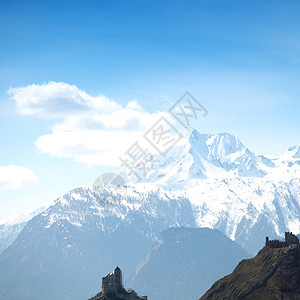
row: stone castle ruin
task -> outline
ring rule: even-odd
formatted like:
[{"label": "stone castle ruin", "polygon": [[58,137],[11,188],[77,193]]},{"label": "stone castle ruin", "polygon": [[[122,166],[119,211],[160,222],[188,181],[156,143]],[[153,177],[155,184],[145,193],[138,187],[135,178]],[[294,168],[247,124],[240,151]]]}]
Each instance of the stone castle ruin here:
[{"label": "stone castle ruin", "polygon": [[293,232],[285,232],[285,239],[284,241],[274,240],[269,240],[269,237],[266,237],[266,246],[272,248],[279,248],[286,247],[290,245],[297,245],[299,248],[299,241],[298,237],[293,234],[291,233]]},{"label": "stone castle ruin", "polygon": [[113,293],[117,293],[121,291],[122,291],[123,287],[122,282],[122,272],[119,267],[115,267],[117,268],[113,270],[113,272],[102,278],[102,292],[104,295],[112,292]]},{"label": "stone castle ruin", "polygon": [[113,271],[113,272],[102,278],[102,291],[94,297],[89,300],[101,300],[112,299],[133,300],[147,300],[147,296],[138,296],[138,294],[133,290],[127,290],[123,287],[122,278],[122,272],[120,268],[116,267]]}]

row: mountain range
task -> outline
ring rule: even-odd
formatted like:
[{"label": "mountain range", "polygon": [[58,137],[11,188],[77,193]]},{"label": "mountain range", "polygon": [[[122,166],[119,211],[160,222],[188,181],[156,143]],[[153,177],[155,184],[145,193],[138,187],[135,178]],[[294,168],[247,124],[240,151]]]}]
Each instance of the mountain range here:
[{"label": "mountain range", "polygon": [[13,244],[0,254],[0,270],[6,270],[0,273],[0,299],[85,299],[94,295],[98,292],[101,284],[101,277],[109,273],[113,266],[119,265],[127,277],[134,273],[136,267],[150,248],[161,231],[174,225],[174,213],[179,206],[177,220],[182,224],[189,227],[194,227],[195,225],[189,200],[169,194],[165,195],[164,191],[148,192],[144,191],[142,199],[142,191],[128,188],[127,196],[123,198],[119,195],[115,198],[118,203],[111,203],[112,190],[105,189],[105,198],[96,187],[76,188],[57,200],[54,204],[28,222]]},{"label": "mountain range", "polygon": [[[262,245],[266,234],[280,239],[285,231],[300,232],[300,146],[290,147],[285,153],[277,157],[272,157],[254,154],[236,137],[227,133],[217,134],[201,134],[195,129],[188,129],[181,133],[183,137],[168,153],[166,157],[158,155],[153,159],[158,162],[153,169],[150,161],[146,167],[150,171],[143,177],[142,170],[136,173],[144,180],[140,184],[149,189],[154,186],[183,195],[188,198],[191,204],[197,227],[206,227],[218,229],[247,249],[251,253],[255,255]],[[119,173],[128,182],[134,182],[136,177],[123,169]]]},{"label": "mountain range", "polygon": [[0,273],[0,299],[82,299],[94,295],[99,291],[100,279],[117,265],[121,267],[126,278],[130,278],[135,272],[136,267],[158,239],[160,232],[173,226],[196,227],[205,227],[217,229],[242,246],[251,254],[255,254],[263,245],[266,235],[275,238],[281,238],[284,231],[300,232],[300,146],[291,147],[282,155],[274,158],[255,154],[247,148],[235,137],[226,133],[212,135],[202,134],[192,128],[182,132],[183,137],[164,157],[160,155],[154,156],[157,163],[153,168],[150,164],[146,176],[139,182],[122,167],[117,173],[127,182],[122,188],[112,186],[101,188],[94,186],[76,188],[58,199],[51,205],[9,234],[12,238],[10,242],[0,242],[2,249],[6,248],[0,255],[0,269],[5,271]]}]

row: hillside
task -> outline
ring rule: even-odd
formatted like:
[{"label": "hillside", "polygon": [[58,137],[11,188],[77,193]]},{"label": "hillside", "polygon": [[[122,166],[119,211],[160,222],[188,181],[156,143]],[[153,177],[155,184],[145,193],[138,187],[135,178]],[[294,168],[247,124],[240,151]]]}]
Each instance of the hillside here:
[{"label": "hillside", "polygon": [[273,248],[265,247],[259,252],[255,258],[244,260],[238,265],[232,273],[216,282],[206,293],[200,300],[216,300],[220,299],[229,300],[239,299],[252,300],[275,300],[279,299],[292,300],[300,300],[300,249],[294,245],[288,247],[278,248]]}]

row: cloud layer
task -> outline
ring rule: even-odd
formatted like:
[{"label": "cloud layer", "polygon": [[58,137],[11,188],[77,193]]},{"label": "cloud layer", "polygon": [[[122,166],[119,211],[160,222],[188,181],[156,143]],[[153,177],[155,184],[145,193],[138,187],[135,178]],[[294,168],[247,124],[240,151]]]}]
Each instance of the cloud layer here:
[{"label": "cloud layer", "polygon": [[31,169],[15,165],[11,165],[7,166],[0,166],[0,191],[18,189],[22,188],[25,186],[29,184],[36,183],[38,182],[38,178]]},{"label": "cloud layer", "polygon": [[159,112],[150,114],[143,110],[137,101],[131,101],[124,107],[102,95],[96,96],[92,96],[73,85],[61,82],[51,82],[40,85],[30,85],[26,87],[10,88],[8,92],[16,103],[16,105],[20,113],[26,115],[32,115],[48,119],[53,119],[53,123],[51,133],[40,136],[34,144],[43,152],[58,157],[69,157],[73,158],[77,161],[90,165],[107,165],[118,166],[120,163],[119,157],[155,123],[164,113]]}]

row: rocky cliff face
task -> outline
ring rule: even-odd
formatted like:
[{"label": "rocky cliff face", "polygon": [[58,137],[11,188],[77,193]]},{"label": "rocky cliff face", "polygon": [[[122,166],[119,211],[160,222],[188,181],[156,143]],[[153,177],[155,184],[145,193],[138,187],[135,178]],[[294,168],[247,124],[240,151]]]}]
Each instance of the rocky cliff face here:
[{"label": "rocky cliff face", "polygon": [[265,247],[252,259],[245,260],[241,261],[234,271],[229,275],[216,282],[206,293],[200,300],[227,299],[242,299],[261,300],[259,299],[270,300],[282,299],[289,300],[296,300],[300,299],[300,247],[295,245],[281,248],[273,248]]}]

